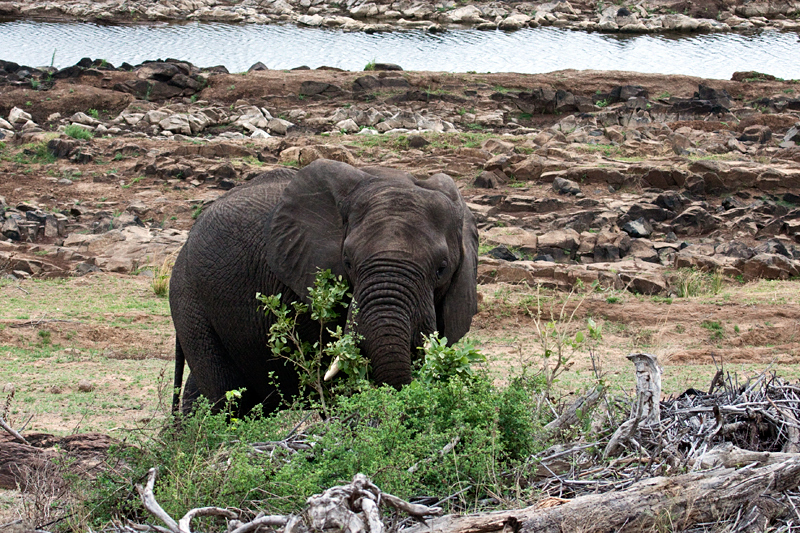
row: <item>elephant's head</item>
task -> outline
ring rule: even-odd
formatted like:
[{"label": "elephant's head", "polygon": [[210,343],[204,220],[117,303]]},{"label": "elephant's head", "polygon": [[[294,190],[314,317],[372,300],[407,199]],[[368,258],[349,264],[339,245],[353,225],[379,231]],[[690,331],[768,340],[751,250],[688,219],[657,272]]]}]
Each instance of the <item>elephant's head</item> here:
[{"label": "elephant's head", "polygon": [[371,360],[375,381],[398,386],[411,381],[411,355],[421,343],[421,334],[437,331],[453,343],[465,334],[477,309],[476,281],[478,237],[474,219],[451,178],[443,173],[421,181],[401,171],[376,168],[357,169],[345,164],[327,160],[318,160],[301,170],[286,189],[268,224],[270,248],[268,257],[270,269],[297,294],[306,299],[318,269],[327,269],[348,279],[358,308],[357,329],[363,337],[362,352]]}]

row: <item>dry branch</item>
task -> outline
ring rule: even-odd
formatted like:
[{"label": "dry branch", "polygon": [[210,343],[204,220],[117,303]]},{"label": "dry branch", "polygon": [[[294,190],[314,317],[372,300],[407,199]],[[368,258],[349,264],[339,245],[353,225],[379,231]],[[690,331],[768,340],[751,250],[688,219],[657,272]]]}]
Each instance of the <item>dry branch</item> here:
[{"label": "dry branch", "polygon": [[488,533],[503,530],[508,527],[521,533],[560,533],[564,531],[600,531],[637,532],[666,525],[668,520],[684,529],[697,523],[726,519],[742,507],[748,508],[756,499],[794,489],[800,484],[800,455],[794,455],[781,462],[760,467],[735,469],[728,468],[671,477],[656,477],[635,483],[626,490],[582,496],[553,507],[543,508],[538,505],[515,511],[504,511],[468,516],[446,516],[430,521],[427,526],[417,526],[404,530],[404,533]]},{"label": "dry branch", "polygon": [[150,468],[146,486],[136,485],[145,509],[167,525],[171,533],[191,533],[190,523],[193,518],[203,516],[222,516],[228,519],[228,531],[235,533],[248,533],[264,526],[278,530],[283,527],[283,533],[306,533],[334,529],[351,533],[383,533],[387,529],[380,517],[380,506],[385,505],[419,518],[429,516],[439,516],[442,512],[441,508],[409,503],[395,496],[383,492],[362,474],[356,474],[350,484],[331,488],[318,495],[308,498],[306,510],[300,515],[286,516],[277,515],[267,516],[260,516],[249,522],[239,521],[237,513],[230,510],[214,507],[195,508],[189,511],[177,522],[159,505],[154,495],[154,486],[157,474],[157,468]]}]

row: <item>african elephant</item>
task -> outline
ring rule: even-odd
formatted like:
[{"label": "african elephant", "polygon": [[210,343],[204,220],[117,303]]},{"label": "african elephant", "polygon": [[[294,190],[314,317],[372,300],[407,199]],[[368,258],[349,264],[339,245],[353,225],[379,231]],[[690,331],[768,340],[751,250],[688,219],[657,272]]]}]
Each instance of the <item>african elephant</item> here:
[{"label": "african elephant", "polygon": [[[398,387],[411,381],[411,358],[425,334],[437,331],[454,343],[468,331],[477,307],[476,279],[478,238],[475,221],[451,177],[439,173],[423,181],[395,169],[371,167],[361,169],[329,160],[317,160],[301,170],[280,169],[267,172],[223,195],[199,216],[175,262],[170,284],[170,305],[176,333],[175,395],[172,408],[177,411],[185,361],[190,369],[183,396],[182,412],[188,412],[200,394],[219,407],[229,389],[246,389],[239,403],[240,414],[262,403],[265,413],[277,409],[283,400],[299,393],[298,377],[291,365],[274,357],[266,342],[270,323],[255,298],[256,293],[281,294],[282,302],[306,301],[317,271],[327,269],[346,278],[358,307],[357,325],[362,353],[370,360],[373,380]],[[306,318],[298,327],[303,336],[313,342],[319,335],[319,325]]]}]

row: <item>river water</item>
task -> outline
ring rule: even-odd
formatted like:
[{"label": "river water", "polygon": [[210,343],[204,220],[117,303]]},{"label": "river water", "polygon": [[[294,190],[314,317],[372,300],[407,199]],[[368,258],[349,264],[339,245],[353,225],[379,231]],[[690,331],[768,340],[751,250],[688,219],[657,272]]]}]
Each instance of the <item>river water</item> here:
[{"label": "river water", "polygon": [[126,61],[134,65],[145,60],[170,57],[189,61],[198,66],[224,65],[232,72],[244,71],[259,60],[272,69],[288,69],[303,65],[313,68],[324,65],[359,71],[371,60],[396,63],[408,70],[541,73],[564,69],[626,70],[639,72],[692,75],[708,78],[729,79],[734,71],[756,70],[787,79],[800,79],[800,39],[799,34],[769,31],[746,35],[732,33],[683,36],[646,35],[624,36],[546,28],[527,29],[514,32],[466,30],[453,30],[440,34],[431,34],[421,31],[404,31],[371,35],[289,25],[242,25],[213,23],[113,26],[84,23],[57,23],[15,21],[0,23],[0,58],[31,66],[53,65],[59,67],[70,66],[83,57],[102,58],[116,65]]}]

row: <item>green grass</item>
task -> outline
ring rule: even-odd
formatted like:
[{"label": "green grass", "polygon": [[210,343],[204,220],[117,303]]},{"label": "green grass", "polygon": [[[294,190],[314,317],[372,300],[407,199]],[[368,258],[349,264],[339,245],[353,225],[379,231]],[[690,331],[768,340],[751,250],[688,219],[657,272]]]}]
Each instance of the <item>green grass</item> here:
[{"label": "green grass", "polygon": [[[0,352],[0,383],[14,383],[16,389],[7,421],[17,428],[30,418],[29,430],[60,434],[68,434],[74,431],[108,431],[121,426],[136,427],[143,419],[151,419],[159,403],[159,388],[164,399],[169,388],[168,381],[164,376],[169,374],[171,362],[151,357],[124,359],[110,359],[100,350],[75,349],[43,340],[51,335],[49,330],[39,330],[44,336],[37,335],[38,341],[25,346],[4,346]],[[96,386],[91,392],[79,392],[77,385],[81,380],[88,380]],[[166,413],[161,412],[159,416],[162,420]]]},{"label": "green grass", "polygon": [[42,142],[23,145],[21,150],[11,158],[12,161],[19,164],[50,164],[55,162],[56,158],[50,152],[47,147],[47,143],[43,141]]},{"label": "green grass", "polygon": [[80,279],[29,280],[24,287],[28,294],[18,290],[11,284],[0,287],[4,305],[0,307],[0,320],[14,320],[18,314],[23,313],[36,317],[45,316],[50,319],[74,320],[140,329],[147,329],[150,325],[125,322],[119,319],[129,315],[168,318],[170,314],[168,302],[163,299],[155,297],[141,281],[134,278],[103,276],[92,277],[92,288],[88,291]]},{"label": "green grass", "polygon": [[71,124],[65,127],[64,132],[67,136],[80,140],[89,140],[94,137],[94,133],[78,125]]}]

